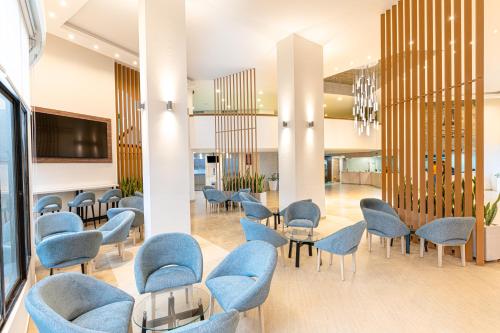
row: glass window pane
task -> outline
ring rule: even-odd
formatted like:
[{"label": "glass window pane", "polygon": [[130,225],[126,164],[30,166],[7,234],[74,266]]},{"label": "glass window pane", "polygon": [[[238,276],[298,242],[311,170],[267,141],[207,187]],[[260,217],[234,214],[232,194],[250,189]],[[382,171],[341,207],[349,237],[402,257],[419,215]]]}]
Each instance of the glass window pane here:
[{"label": "glass window pane", "polygon": [[17,220],[15,170],[15,156],[13,147],[14,133],[13,125],[14,107],[13,103],[7,97],[0,94],[0,189],[1,195],[0,199],[1,213],[3,260],[4,281],[5,295],[8,296],[20,276],[18,260],[17,241]]}]

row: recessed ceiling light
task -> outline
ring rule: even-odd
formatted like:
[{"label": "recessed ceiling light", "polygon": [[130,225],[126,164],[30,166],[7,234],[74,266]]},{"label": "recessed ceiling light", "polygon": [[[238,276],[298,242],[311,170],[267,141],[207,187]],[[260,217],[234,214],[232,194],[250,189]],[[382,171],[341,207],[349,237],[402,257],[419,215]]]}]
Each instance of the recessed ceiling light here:
[{"label": "recessed ceiling light", "polygon": [[259,95],[263,95],[263,91],[262,90],[258,92]]},{"label": "recessed ceiling light", "polygon": [[50,18],[55,18],[55,16],[56,16],[54,12],[50,11],[49,10],[48,15]]},{"label": "recessed ceiling light", "polygon": [[65,0],[60,0],[59,2],[60,6],[65,7],[67,6],[67,1]]},{"label": "recessed ceiling light", "polygon": [[339,97],[341,96],[337,97],[337,101],[342,101],[343,99],[343,97]]},{"label": "recessed ceiling light", "polygon": [[114,56],[116,58],[120,58],[120,55],[117,53],[115,53]]},{"label": "recessed ceiling light", "polygon": [[[134,64],[135,66],[139,63],[138,62],[134,60],[133,62],[133,66]],[[193,108],[194,110],[194,107]]]},{"label": "recessed ceiling light", "polygon": [[498,29],[494,29],[493,32],[495,34],[499,33],[498,32]]},{"label": "recessed ceiling light", "polygon": [[261,98],[259,98],[258,97],[257,102],[261,102]]},{"label": "recessed ceiling light", "polygon": [[366,59],[371,60],[372,57],[370,55],[366,57],[368,58]]},{"label": "recessed ceiling light", "polygon": [[327,106],[327,104],[323,104],[323,108],[326,108]]},{"label": "recessed ceiling light", "polygon": [[70,34],[72,33],[68,34],[68,38],[71,40],[74,40],[75,38],[74,34]]},{"label": "recessed ceiling light", "polygon": [[99,50],[99,47],[96,43],[95,45],[94,43],[93,48],[97,50],[98,48]]}]

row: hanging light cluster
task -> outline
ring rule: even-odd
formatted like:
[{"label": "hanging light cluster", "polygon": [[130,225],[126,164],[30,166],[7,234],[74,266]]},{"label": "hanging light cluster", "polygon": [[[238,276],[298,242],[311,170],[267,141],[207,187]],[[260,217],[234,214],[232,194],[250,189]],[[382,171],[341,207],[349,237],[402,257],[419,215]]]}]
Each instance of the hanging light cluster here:
[{"label": "hanging light cluster", "polygon": [[358,134],[361,135],[364,133],[368,136],[370,135],[370,127],[378,129],[379,123],[377,115],[378,115],[379,107],[376,94],[377,85],[376,66],[370,68],[367,66],[366,68],[360,69],[355,78],[352,91],[354,96],[353,117],[354,115],[354,127],[358,130]]}]

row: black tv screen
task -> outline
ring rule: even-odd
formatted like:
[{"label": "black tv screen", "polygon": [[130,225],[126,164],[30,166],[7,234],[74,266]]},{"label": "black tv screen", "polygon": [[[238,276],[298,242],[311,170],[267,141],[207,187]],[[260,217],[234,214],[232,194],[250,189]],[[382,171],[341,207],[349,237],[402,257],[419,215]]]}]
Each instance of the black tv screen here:
[{"label": "black tv screen", "polygon": [[62,115],[39,112],[36,112],[34,117],[35,137],[35,143],[36,159],[49,159],[108,159],[108,124],[104,121],[92,120]]},{"label": "black tv screen", "polygon": [[207,156],[207,163],[219,163],[219,161],[218,156]]}]

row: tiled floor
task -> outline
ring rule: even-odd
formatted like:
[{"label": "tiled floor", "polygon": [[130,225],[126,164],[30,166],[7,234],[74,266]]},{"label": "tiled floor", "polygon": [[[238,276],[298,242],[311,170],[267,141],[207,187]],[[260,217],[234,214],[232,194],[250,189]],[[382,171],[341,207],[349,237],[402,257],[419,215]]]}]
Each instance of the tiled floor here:
[{"label": "tiled floor", "polygon": [[[319,273],[315,269],[316,257],[308,257],[306,250],[301,253],[301,268],[294,268],[293,259],[287,259],[286,266],[278,264],[273,280],[270,295],[264,307],[265,319],[267,332],[471,332],[499,332],[500,320],[498,314],[500,307],[500,264],[488,264],[482,267],[469,263],[466,268],[461,267],[459,258],[445,256],[443,268],[437,268],[437,259],[435,250],[430,250],[423,259],[418,257],[418,246],[412,245],[412,255],[401,255],[397,240],[391,259],[385,259],[385,251],[375,239],[373,252],[369,254],[364,236],[357,257],[357,273],[349,272],[350,258],[346,258],[346,279],[343,283],[340,279],[338,259],[334,258],[333,266],[324,265]],[[204,275],[208,274],[226,254],[245,240],[238,219],[243,215],[237,208],[229,212],[207,213],[201,193],[197,193],[197,199],[192,205],[192,232],[200,243],[204,257]],[[327,187],[327,217],[321,221],[319,231],[325,235],[360,220],[359,199],[365,197],[379,197],[380,191],[374,187],[337,184]],[[126,248],[126,259],[123,263],[118,259],[116,249],[109,247],[102,250],[97,260],[98,269],[94,276],[137,296],[133,274],[133,257],[139,245],[134,248],[130,243]],[[257,312],[251,310],[248,316],[240,321],[238,332],[258,332]],[[268,196],[269,206],[276,205],[277,195],[271,192]],[[43,278],[48,272],[37,266],[37,278]],[[37,332],[31,324],[30,332]]]}]

